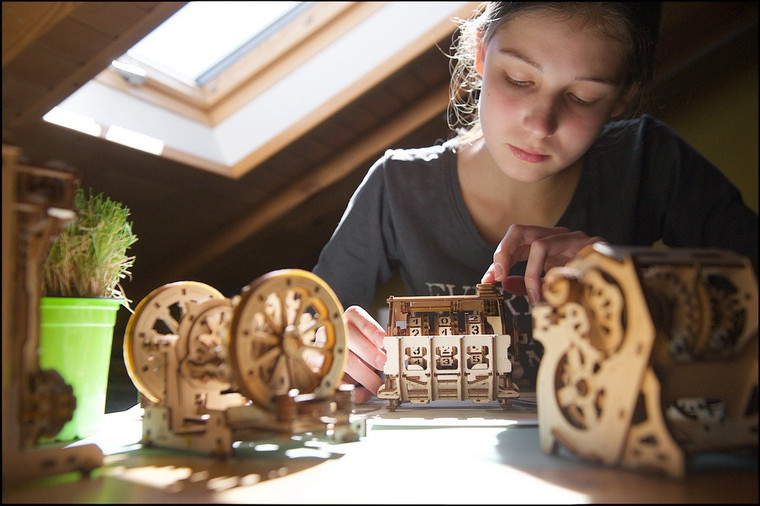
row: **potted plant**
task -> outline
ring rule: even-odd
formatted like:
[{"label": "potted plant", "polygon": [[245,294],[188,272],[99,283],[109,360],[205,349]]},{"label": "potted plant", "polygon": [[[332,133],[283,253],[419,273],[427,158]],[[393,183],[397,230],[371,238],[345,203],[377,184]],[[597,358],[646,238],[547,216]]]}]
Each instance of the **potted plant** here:
[{"label": "potted plant", "polygon": [[109,198],[102,193],[94,194],[91,189],[87,195],[82,188],[77,188],[74,204],[78,217],[53,240],[43,266],[41,276],[40,323],[40,367],[57,370],[73,388],[77,404],[72,420],[66,423],[55,439],[63,441],[87,437],[98,431],[103,416],[116,314],[120,306],[131,307],[120,282],[130,276],[135,257],[128,254],[129,249],[138,239],[133,232],[129,208]]}]

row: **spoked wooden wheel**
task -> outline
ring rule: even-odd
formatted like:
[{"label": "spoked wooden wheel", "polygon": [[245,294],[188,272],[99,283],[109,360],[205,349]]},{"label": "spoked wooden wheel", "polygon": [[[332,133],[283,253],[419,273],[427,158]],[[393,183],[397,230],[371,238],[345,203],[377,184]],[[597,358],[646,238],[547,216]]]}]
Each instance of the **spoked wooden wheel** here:
[{"label": "spoked wooden wheel", "polygon": [[319,277],[307,271],[295,269],[285,269],[265,274],[246,287],[234,312],[230,329],[230,346],[229,353],[241,392],[258,406],[272,411],[276,409],[275,396],[289,394],[294,388],[301,394],[330,395],[336,390],[346,362],[346,329],[343,320],[343,308],[331,288]]},{"label": "spoked wooden wheel", "polygon": [[156,289],[140,302],[128,322],[125,333],[124,346],[124,359],[130,377],[140,392],[156,404],[166,396],[167,374],[176,374],[176,371],[167,371],[166,357],[167,353],[177,353],[176,346],[179,339],[178,329],[183,316],[188,313],[190,305],[210,299],[224,299],[223,295],[214,288],[199,282],[184,281],[167,284]]},{"label": "spoked wooden wheel", "polygon": [[204,301],[190,304],[178,327],[179,342],[177,348],[180,376],[197,392],[226,390],[230,387],[231,373],[227,357],[229,326],[233,309],[230,299],[209,298]]},{"label": "spoked wooden wheel", "polygon": [[606,386],[601,384],[598,373],[599,367],[604,358],[603,354],[589,343],[588,339],[577,339],[575,343],[568,348],[558,361],[554,380],[556,401],[567,421],[577,428],[587,430],[597,430],[605,407]]}]

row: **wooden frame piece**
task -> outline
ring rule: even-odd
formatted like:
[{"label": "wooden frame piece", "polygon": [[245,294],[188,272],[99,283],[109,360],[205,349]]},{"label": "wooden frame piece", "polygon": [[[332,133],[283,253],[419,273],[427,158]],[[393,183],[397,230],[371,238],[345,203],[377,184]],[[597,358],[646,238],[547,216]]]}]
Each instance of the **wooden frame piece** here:
[{"label": "wooden frame piece", "polygon": [[103,453],[94,443],[65,448],[66,442],[45,442],[45,438],[53,438],[73,416],[76,400],[71,387],[55,369],[41,369],[39,359],[40,327],[39,323],[40,279],[42,266],[50,246],[50,240],[67,224],[75,219],[74,198],[78,176],[68,171],[27,166],[19,161],[20,152],[16,147],[3,145],[2,152],[2,368],[2,473],[3,485],[23,480],[74,471],[88,473],[103,464]]},{"label": "wooden frame piece", "polygon": [[664,473],[673,478],[685,477],[690,456],[704,451],[728,451],[740,448],[758,448],[758,298],[757,281],[750,260],[728,251],[711,249],[612,247],[598,242],[581,250],[567,265],[547,271],[543,292],[545,301],[533,307],[534,336],[545,348],[539,368],[537,388],[538,413],[542,450],[555,455],[562,447],[586,459],[613,466]]}]

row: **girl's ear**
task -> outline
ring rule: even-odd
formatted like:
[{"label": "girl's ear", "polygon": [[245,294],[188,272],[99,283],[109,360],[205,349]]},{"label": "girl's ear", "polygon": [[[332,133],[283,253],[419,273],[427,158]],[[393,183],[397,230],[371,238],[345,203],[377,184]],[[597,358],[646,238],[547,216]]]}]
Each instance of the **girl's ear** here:
[{"label": "girl's ear", "polygon": [[483,34],[479,32],[477,39],[476,51],[475,60],[475,69],[482,77],[483,73],[485,56],[485,42],[483,38]]}]

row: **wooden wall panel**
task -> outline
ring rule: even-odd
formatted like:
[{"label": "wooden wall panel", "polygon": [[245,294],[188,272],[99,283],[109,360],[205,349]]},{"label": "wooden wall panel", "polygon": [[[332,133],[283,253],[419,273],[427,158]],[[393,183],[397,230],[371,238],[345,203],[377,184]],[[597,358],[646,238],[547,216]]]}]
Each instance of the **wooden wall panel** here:
[{"label": "wooden wall panel", "polygon": [[102,4],[96,9],[89,8],[83,9],[77,9],[71,14],[71,18],[113,39],[123,34],[126,28],[135,25],[161,2],[98,2]]},{"label": "wooden wall panel", "polygon": [[86,66],[93,55],[93,48],[105,48],[117,37],[107,35],[69,16],[60,22],[51,30],[38,39],[35,44],[35,48],[48,53],[57,58],[68,61],[78,66]]},{"label": "wooden wall panel", "polygon": [[5,123],[6,114],[8,118],[14,118],[33,105],[37,97],[44,94],[47,90],[44,84],[15,75],[10,75],[6,78],[4,75],[2,83],[2,104],[4,124]]},{"label": "wooden wall panel", "polygon": [[56,26],[61,20],[66,18],[81,2],[2,2],[2,67],[15,58],[37,39]]},{"label": "wooden wall panel", "polygon": [[61,58],[36,44],[27,48],[22,55],[11,62],[3,69],[3,81],[7,77],[12,77],[35,84],[40,88],[49,91],[53,89],[78,69],[79,65],[66,58]]}]

